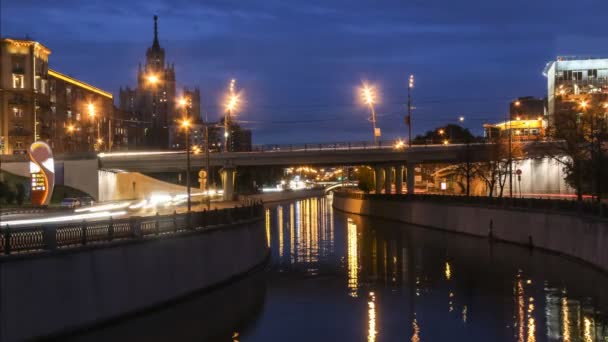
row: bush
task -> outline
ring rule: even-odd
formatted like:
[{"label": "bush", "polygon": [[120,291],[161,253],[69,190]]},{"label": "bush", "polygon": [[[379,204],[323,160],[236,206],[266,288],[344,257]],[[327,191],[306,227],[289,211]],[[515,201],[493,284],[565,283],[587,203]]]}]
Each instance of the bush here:
[{"label": "bush", "polygon": [[360,167],[357,175],[358,181],[358,187],[362,192],[368,193],[375,189],[375,185],[374,172],[370,168],[366,167]]}]

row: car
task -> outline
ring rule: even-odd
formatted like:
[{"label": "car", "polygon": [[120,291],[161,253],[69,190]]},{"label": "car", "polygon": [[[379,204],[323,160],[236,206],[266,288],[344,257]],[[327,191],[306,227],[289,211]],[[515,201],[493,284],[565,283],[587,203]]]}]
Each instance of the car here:
[{"label": "car", "polygon": [[77,199],[79,200],[81,206],[91,206],[95,203],[93,198],[89,196],[84,196],[86,197],[81,197]]},{"label": "car", "polygon": [[76,208],[81,206],[81,203],[79,199],[77,198],[64,198],[61,203],[60,206],[63,208]]}]

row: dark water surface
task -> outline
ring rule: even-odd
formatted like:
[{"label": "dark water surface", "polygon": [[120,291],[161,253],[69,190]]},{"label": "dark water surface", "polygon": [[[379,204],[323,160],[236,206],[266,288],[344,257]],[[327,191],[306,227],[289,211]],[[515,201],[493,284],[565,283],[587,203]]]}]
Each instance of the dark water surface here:
[{"label": "dark water surface", "polygon": [[272,259],[267,272],[261,272],[224,288],[163,310],[133,319],[80,336],[75,340],[218,341],[550,341],[608,341],[608,276],[581,264],[559,256],[525,248],[486,240],[335,212],[331,206],[331,198],[314,198],[273,206],[266,211],[266,232],[272,248]]}]

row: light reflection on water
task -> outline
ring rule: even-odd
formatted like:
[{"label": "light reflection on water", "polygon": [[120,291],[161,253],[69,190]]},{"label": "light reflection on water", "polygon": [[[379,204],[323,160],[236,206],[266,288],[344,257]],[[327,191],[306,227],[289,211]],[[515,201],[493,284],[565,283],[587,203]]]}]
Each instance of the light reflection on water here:
[{"label": "light reflection on water", "polygon": [[[419,341],[453,340],[486,341],[608,341],[608,328],[604,311],[608,308],[608,277],[561,257],[505,244],[490,243],[484,240],[334,212],[329,197],[303,200],[276,206],[267,217],[270,233],[269,239],[272,250],[272,258],[265,309],[254,326],[241,334],[241,341],[260,341],[272,336],[278,339],[295,341],[322,340],[360,340],[366,337],[368,341],[404,340]],[[321,317],[329,317],[331,324],[321,323]]]}]

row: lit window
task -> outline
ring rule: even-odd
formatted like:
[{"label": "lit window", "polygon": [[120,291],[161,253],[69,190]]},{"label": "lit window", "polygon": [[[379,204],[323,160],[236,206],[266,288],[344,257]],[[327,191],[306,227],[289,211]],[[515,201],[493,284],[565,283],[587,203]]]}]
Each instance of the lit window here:
[{"label": "lit window", "polygon": [[81,116],[80,113],[76,113],[76,120],[79,121],[81,120]]},{"label": "lit window", "polygon": [[12,75],[13,83],[13,88],[22,89],[24,88],[24,75],[18,74],[14,74]]},{"label": "lit window", "polygon": [[67,110],[67,118],[71,118],[72,116],[72,112],[69,110]]},{"label": "lit window", "polygon": [[13,111],[15,119],[16,118],[23,118],[23,108],[13,107]]}]

